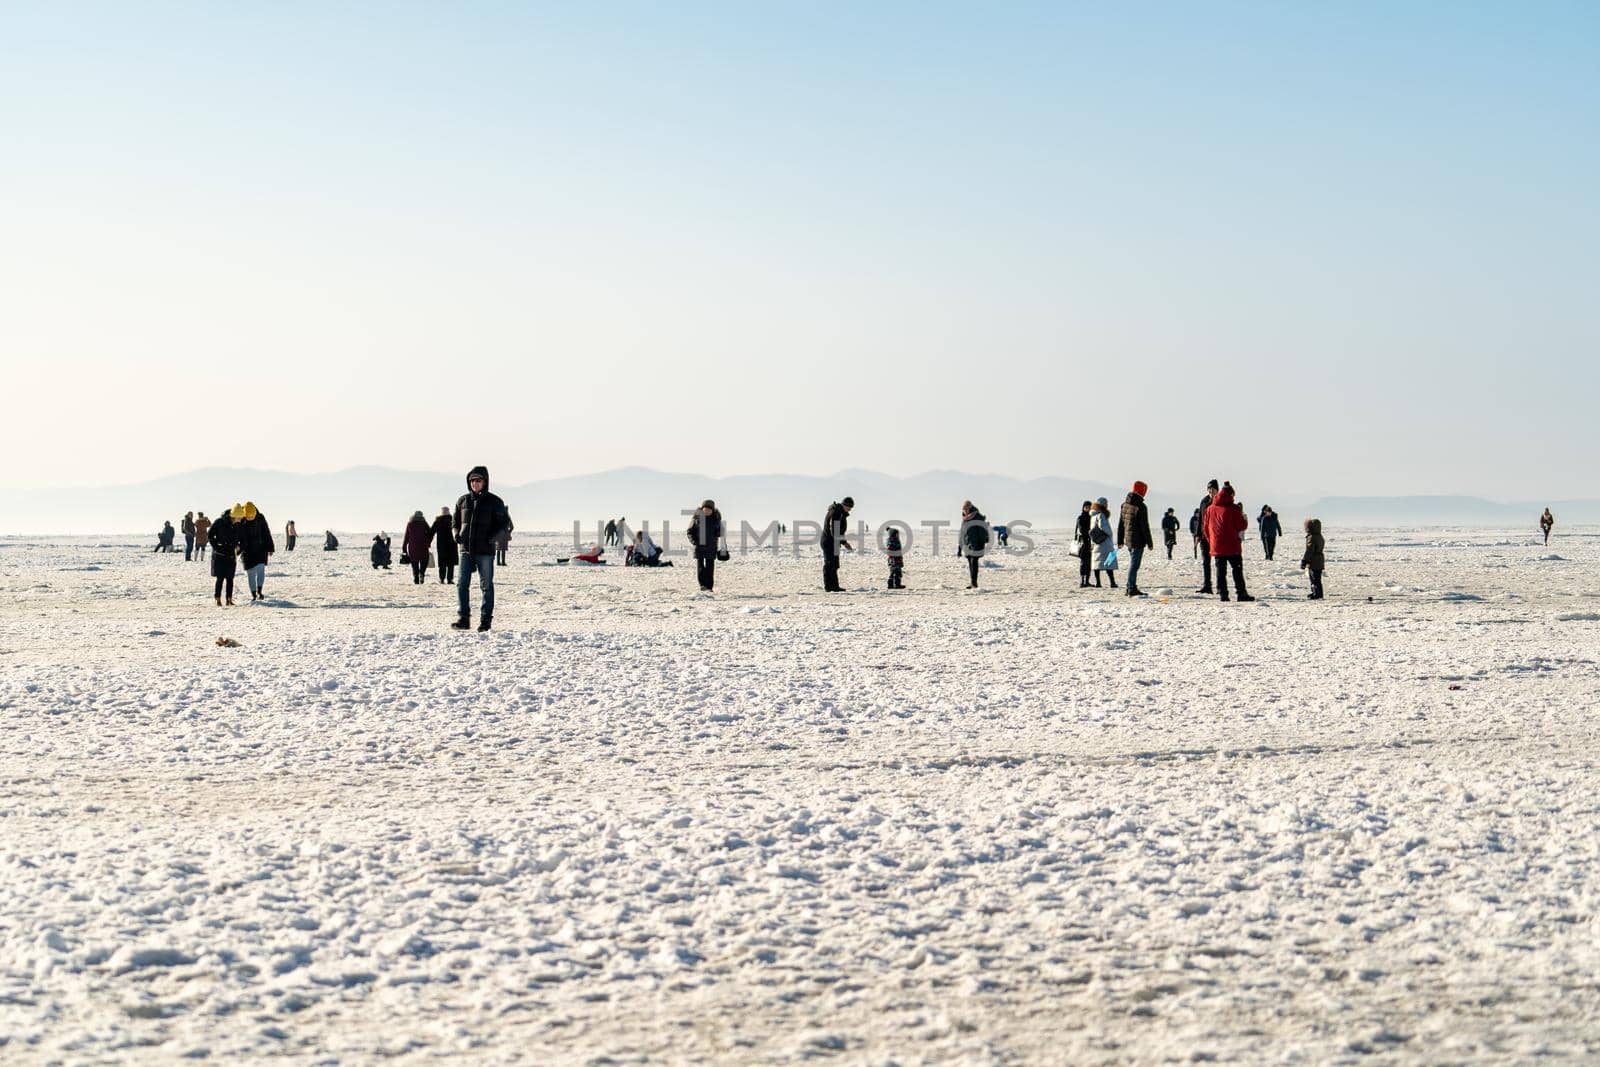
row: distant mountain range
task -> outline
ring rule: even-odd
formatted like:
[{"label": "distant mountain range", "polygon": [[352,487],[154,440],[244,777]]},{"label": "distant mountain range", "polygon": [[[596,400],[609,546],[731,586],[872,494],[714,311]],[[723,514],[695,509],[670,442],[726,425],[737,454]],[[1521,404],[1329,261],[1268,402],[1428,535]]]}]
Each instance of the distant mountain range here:
[{"label": "distant mountain range", "polygon": [[[1026,479],[938,470],[903,478],[865,470],[845,470],[829,476],[758,475],[717,478],[634,467],[509,486],[492,482],[522,529],[569,530],[576,519],[589,533],[596,522],[625,514],[633,525],[648,519],[656,530],[664,519],[681,529],[682,512],[708,497],[717,500],[727,519],[763,526],[770,521],[819,520],[828,503],[849,494],[857,499],[856,517],[875,525],[892,518],[912,522],[956,518],[962,500],[972,498],[994,523],[1026,519],[1038,527],[1070,526],[1083,500],[1104,496],[1116,506],[1126,494],[1126,486],[1062,477]],[[0,535],[147,533],[193,509],[213,515],[237,501],[254,500],[278,530],[291,518],[309,540],[328,527],[340,532],[399,530],[414,509],[433,517],[466,489],[462,475],[365,466],[320,475],[246,469],[207,468],[132,485],[90,489],[0,490]],[[1462,496],[1409,496],[1405,497],[1328,497],[1301,507],[1292,498],[1273,501],[1289,526],[1308,513],[1345,525],[1476,525],[1532,528],[1544,503],[1506,503]],[[1549,502],[1562,524],[1600,522],[1600,500]],[[1157,492],[1150,500],[1153,516],[1172,506],[1186,525],[1196,494],[1176,497]],[[1260,502],[1245,499],[1252,518]]]}]

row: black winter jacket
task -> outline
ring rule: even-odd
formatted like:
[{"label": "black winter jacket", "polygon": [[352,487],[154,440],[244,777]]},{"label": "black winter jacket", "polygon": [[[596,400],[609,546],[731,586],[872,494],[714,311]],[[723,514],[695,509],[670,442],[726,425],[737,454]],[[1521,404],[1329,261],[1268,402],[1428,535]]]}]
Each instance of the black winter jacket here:
[{"label": "black winter jacket", "polygon": [[247,519],[238,525],[238,532],[240,555],[243,566],[247,568],[267,563],[269,555],[275,552],[276,548],[269,525],[263,513],[258,512],[254,519]]},{"label": "black winter jacket", "polygon": [[986,518],[982,512],[974,509],[970,515],[962,520],[960,530],[961,534],[958,554],[969,556],[983,556],[989,542],[989,529]]},{"label": "black winter jacket", "polygon": [[835,502],[828,509],[824,517],[821,535],[821,545],[825,553],[829,555],[837,554],[836,547],[837,541],[847,539],[849,527],[849,514],[841,503]]},{"label": "black winter jacket", "polygon": [[208,538],[212,551],[212,575],[220,577],[229,577],[236,573],[236,554],[239,542],[238,529],[225,509],[211,526]]},{"label": "black winter jacket", "polygon": [[694,546],[694,554],[696,558],[710,558],[716,555],[723,533],[723,521],[719,509],[713,509],[712,515],[708,516],[697,509],[695,515],[689,519],[688,539]]},{"label": "black winter jacket", "polygon": [[455,541],[452,520],[447,516],[441,514],[433,520],[432,529],[437,563],[441,566],[456,566],[459,562],[459,551]]},{"label": "black winter jacket", "polygon": [[468,473],[468,479],[477,476],[484,478],[484,490],[474,495],[470,490],[458,499],[452,523],[455,540],[464,553],[475,555],[494,554],[500,537],[509,535],[514,527],[505,503],[489,490],[488,470],[480,465]]},{"label": "black winter jacket", "polygon": [[1074,539],[1078,546],[1077,554],[1080,559],[1087,558],[1092,551],[1093,547],[1090,535],[1090,531],[1092,524],[1092,518],[1090,512],[1080,512],[1076,521]]},{"label": "black winter jacket", "polygon": [[1117,532],[1117,545],[1133,548],[1153,549],[1154,545],[1147,506],[1143,496],[1130,491],[1121,507]]}]

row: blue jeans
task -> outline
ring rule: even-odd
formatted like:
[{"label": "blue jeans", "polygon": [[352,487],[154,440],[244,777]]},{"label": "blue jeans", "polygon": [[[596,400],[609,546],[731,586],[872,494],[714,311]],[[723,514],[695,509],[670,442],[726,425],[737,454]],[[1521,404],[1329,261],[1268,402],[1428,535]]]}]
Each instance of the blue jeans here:
[{"label": "blue jeans", "polygon": [[192,560],[195,541],[195,535],[191,534],[185,534],[185,557],[186,561]]},{"label": "blue jeans", "polygon": [[1126,583],[1128,590],[1137,589],[1137,578],[1145,548],[1141,546],[1132,546],[1130,550],[1131,561],[1129,567]]},{"label": "blue jeans", "polygon": [[482,594],[481,619],[492,619],[494,603],[493,579],[495,558],[492,553],[476,554],[463,551],[461,556],[457,582],[458,587],[459,617],[464,620],[470,617],[469,591],[474,570],[479,575]]}]

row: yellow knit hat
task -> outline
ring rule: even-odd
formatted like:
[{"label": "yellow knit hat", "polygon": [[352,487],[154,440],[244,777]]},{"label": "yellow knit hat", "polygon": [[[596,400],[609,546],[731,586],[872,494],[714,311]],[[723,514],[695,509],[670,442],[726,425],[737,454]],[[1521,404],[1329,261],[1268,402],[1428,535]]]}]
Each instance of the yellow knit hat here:
[{"label": "yellow knit hat", "polygon": [[250,521],[257,517],[258,512],[255,505],[251,502],[247,501],[244,506],[244,517]]}]

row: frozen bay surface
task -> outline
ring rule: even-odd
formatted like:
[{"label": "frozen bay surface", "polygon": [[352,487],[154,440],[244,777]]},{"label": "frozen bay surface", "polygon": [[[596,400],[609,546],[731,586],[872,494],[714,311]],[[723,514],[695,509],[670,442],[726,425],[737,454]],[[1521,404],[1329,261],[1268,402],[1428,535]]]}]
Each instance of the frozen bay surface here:
[{"label": "frozen bay surface", "polygon": [[0,540],[0,1061],[8,1063],[462,1061],[480,1063],[792,1062],[933,1063],[1501,1063],[1600,1057],[1600,777],[1594,768],[1600,689],[1600,532],[1566,529],[1548,549],[1520,531],[1329,529],[1328,601],[1307,603],[1295,536],[1270,564],[1246,543],[1254,605],[1201,599],[1188,551],[1146,563],[1144,602],[1078,585],[1063,536],[1044,534],[1037,554],[987,567],[973,593],[956,558],[911,558],[904,593],[884,591],[881,559],[846,557],[844,595],[821,594],[818,561],[764,553],[720,566],[715,595],[695,593],[693,570],[547,567],[571,536],[519,537],[499,578],[495,631],[453,633],[454,589],[370,569],[362,543],[324,554],[311,539],[270,565],[266,605],[213,606],[206,569],[129,538]]}]

